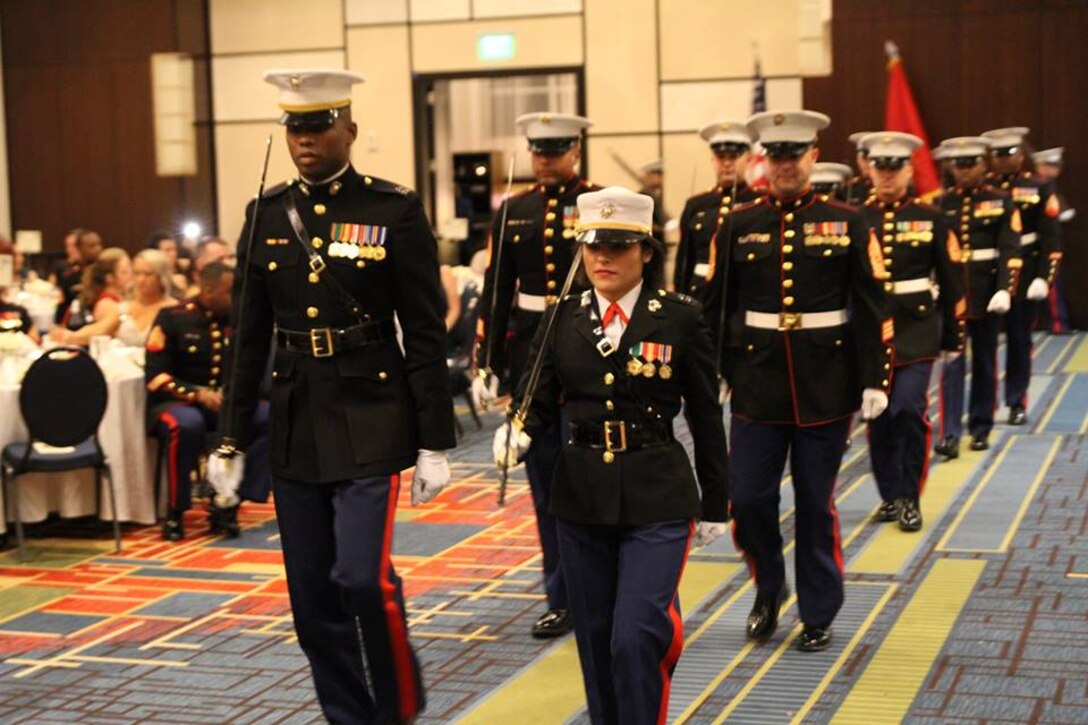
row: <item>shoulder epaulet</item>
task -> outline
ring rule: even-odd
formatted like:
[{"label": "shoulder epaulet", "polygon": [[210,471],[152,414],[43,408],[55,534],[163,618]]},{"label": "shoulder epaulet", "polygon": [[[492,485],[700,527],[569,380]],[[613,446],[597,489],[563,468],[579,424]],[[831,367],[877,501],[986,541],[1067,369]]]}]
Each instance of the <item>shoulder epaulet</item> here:
[{"label": "shoulder epaulet", "polygon": [[926,211],[935,213],[939,213],[942,211],[937,207],[922,197],[916,197],[910,201],[915,206]]},{"label": "shoulder epaulet", "polygon": [[1010,197],[1010,194],[1008,190],[989,184],[985,184],[982,186],[982,190],[993,194],[1002,197]]},{"label": "shoulder epaulet", "polygon": [[416,193],[409,188],[391,181],[377,177],[366,175],[360,176],[362,186],[369,190],[381,193],[386,193],[399,195],[404,197],[408,197]]},{"label": "shoulder epaulet", "polygon": [[915,203],[924,206],[934,205],[944,194],[944,189],[938,188],[914,198]]},{"label": "shoulder epaulet", "polygon": [[827,194],[827,198],[822,200],[826,203],[831,206],[842,210],[854,212],[856,213],[860,211],[860,207],[844,202]]},{"label": "shoulder epaulet", "polygon": [[266,189],[262,195],[263,199],[273,198],[282,194],[288,190],[295,182],[294,178],[277,184],[270,188]]},{"label": "shoulder epaulet", "polygon": [[734,214],[750,210],[758,207],[765,203],[766,198],[765,196],[761,196],[746,202],[739,203],[733,206],[731,212]]},{"label": "shoulder epaulet", "polygon": [[169,312],[170,314],[175,315],[186,314],[194,311],[198,308],[195,303],[190,301],[183,301],[181,303],[163,309],[170,311]]},{"label": "shoulder epaulet", "polygon": [[699,304],[695,298],[683,293],[668,291],[664,289],[657,289],[657,296],[671,302],[693,307]]}]

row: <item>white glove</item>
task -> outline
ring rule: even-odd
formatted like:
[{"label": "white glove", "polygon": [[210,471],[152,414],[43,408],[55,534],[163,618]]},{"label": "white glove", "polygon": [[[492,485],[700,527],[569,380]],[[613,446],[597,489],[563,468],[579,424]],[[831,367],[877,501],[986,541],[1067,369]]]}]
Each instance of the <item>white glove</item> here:
[{"label": "white glove", "polygon": [[935,301],[939,298],[940,294],[940,286],[934,282],[930,282],[930,292],[932,297]]},{"label": "white glove", "polygon": [[513,466],[528,450],[531,444],[531,438],[516,421],[511,424],[504,424],[495,431],[493,442],[493,459],[496,466],[500,468]]},{"label": "white glove", "polygon": [[209,457],[207,467],[207,477],[216,492],[216,504],[222,507],[229,507],[237,504],[239,500],[236,492],[240,485],[244,471],[245,453],[239,452],[229,455],[216,451]]},{"label": "white glove", "polygon": [[412,506],[427,502],[434,498],[448,485],[450,478],[450,471],[445,451],[434,451],[422,449],[419,451],[412,483],[411,500]]},{"label": "white glove", "polygon": [[957,360],[963,355],[963,351],[955,351],[941,350],[940,355],[942,363],[949,364]]},{"label": "white glove", "polygon": [[998,290],[991,298],[987,306],[987,311],[999,314],[1005,314],[1010,310],[1011,304],[1011,296],[1007,290]]},{"label": "white glove", "polygon": [[728,524],[724,522],[715,522],[701,521],[696,524],[696,528],[692,545],[693,548],[700,548],[711,544],[725,534],[728,528]]},{"label": "white glove", "polygon": [[719,393],[718,400],[719,404],[724,405],[728,402],[730,395],[731,389],[727,382],[721,380],[719,386]]},{"label": "white glove", "polygon": [[1049,293],[1049,286],[1046,280],[1039,278],[1035,278],[1030,284],[1026,293],[1027,299],[1036,301],[1046,299]]},{"label": "white glove", "polygon": [[483,410],[487,410],[497,397],[498,387],[498,377],[490,373],[482,373],[474,377],[471,384],[470,394],[474,405],[477,409]]},{"label": "white glove", "polygon": [[882,390],[874,388],[867,388],[863,390],[861,409],[861,418],[864,420],[871,420],[877,418],[885,411],[889,404],[888,395]]}]

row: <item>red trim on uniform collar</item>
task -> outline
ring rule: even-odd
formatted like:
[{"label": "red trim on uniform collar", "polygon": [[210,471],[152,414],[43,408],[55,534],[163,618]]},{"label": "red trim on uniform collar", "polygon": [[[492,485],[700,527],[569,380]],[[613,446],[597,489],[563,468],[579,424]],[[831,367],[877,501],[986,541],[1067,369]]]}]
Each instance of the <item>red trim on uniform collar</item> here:
[{"label": "red trim on uniform collar", "polygon": [[795,211],[811,202],[815,195],[813,187],[810,183],[803,192],[795,196],[782,199],[776,197],[772,192],[767,195],[777,209],[788,211]]}]

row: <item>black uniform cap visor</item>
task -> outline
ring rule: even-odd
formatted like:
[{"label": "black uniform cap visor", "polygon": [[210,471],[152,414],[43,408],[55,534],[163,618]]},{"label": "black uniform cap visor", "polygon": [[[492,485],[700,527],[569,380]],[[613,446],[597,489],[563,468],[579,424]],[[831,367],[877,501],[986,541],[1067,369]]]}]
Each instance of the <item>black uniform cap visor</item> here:
[{"label": "black uniform cap visor", "polygon": [[814,145],[812,142],[773,142],[763,144],[767,157],[777,160],[787,160],[799,158]]},{"label": "black uniform cap visor", "polygon": [[956,167],[963,168],[971,168],[981,163],[985,160],[982,156],[959,156],[957,157],[952,157],[947,160],[951,161]]},{"label": "black uniform cap visor", "polygon": [[650,234],[628,230],[612,229],[587,229],[579,233],[576,237],[576,242],[589,245],[625,246],[642,242],[651,238]]},{"label": "black uniform cap visor", "polygon": [[558,156],[564,154],[576,145],[578,141],[578,137],[562,137],[560,138],[546,138],[528,139],[528,150],[531,152],[551,156]]},{"label": "black uniform cap visor", "polygon": [[720,142],[711,144],[711,151],[717,156],[726,156],[739,157],[750,150],[750,145],[738,142]]},{"label": "black uniform cap visor", "polygon": [[991,148],[992,155],[1000,157],[1005,156],[1010,156],[1020,150],[1019,146],[998,147]]},{"label": "black uniform cap visor", "polygon": [[880,170],[898,170],[904,167],[910,159],[906,157],[872,157],[869,162],[875,167]]},{"label": "black uniform cap visor", "polygon": [[328,109],[324,110],[303,113],[289,112],[284,113],[280,120],[281,124],[293,131],[305,131],[318,132],[328,129],[339,117],[340,113],[339,109]]},{"label": "black uniform cap visor", "polygon": [[830,194],[835,192],[839,188],[840,184],[837,182],[813,182],[812,186],[815,193],[820,194]]}]

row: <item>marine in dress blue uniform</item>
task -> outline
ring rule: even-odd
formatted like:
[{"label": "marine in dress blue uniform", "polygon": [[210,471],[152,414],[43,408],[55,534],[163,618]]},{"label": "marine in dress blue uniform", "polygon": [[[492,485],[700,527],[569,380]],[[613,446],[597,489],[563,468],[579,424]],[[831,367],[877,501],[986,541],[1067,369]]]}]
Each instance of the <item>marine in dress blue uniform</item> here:
[{"label": "marine in dress blue uniform", "polygon": [[712,153],[717,182],[713,188],[690,197],[686,202],[679,221],[680,240],[677,248],[673,282],[675,290],[702,300],[712,268],[714,239],[722,228],[726,216],[735,205],[754,201],[761,193],[748,185],[745,176],[753,139],[743,121],[722,120],[708,125],[700,130],[700,137],[707,142]]},{"label": "marine in dress blue uniform", "polygon": [[[266,191],[255,216],[256,203],[249,204],[241,242],[233,311],[238,363],[228,383],[224,445],[209,461],[209,478],[221,496],[228,497],[238,459],[252,456],[250,425],[272,338],[276,343],[271,385],[270,444],[274,496],[296,634],[309,663],[322,712],[333,723],[413,722],[426,705],[419,664],[409,643],[401,583],[390,558],[401,472],[414,464],[412,503],[429,499],[449,481],[444,451],[456,443],[445,353],[444,297],[439,279],[436,243],[417,194],[394,183],[354,171],[349,150],[358,130],[350,115],[351,85],[363,79],[349,71],[289,70],[266,72],[265,79],[279,88],[288,147],[300,177]],[[394,314],[404,339],[398,345]],[[252,248],[245,247],[252,230]]]},{"label": "marine in dress blue uniform", "polygon": [[[665,722],[672,674],[684,643],[678,588],[691,541],[703,545],[726,532],[727,451],[710,333],[695,299],[659,288],[665,245],[651,238],[653,199],[615,186],[579,197],[580,239],[587,247],[584,269],[593,287],[560,302],[552,335],[535,339],[534,351],[544,348],[538,386],[532,403],[514,423],[521,431],[516,449],[508,453],[504,427],[496,431],[496,462],[532,449],[539,431],[547,431],[559,414],[562,399],[570,421],[570,436],[560,453],[550,506],[558,521],[558,534],[590,716],[593,724],[636,725]],[[673,423],[683,403],[692,434],[696,475],[682,446],[673,436]],[[615,272],[610,276],[597,272],[602,268]]]},{"label": "marine in dress blue uniform", "polygon": [[875,191],[862,210],[882,244],[885,266],[889,274],[883,285],[889,296],[895,330],[895,354],[889,409],[868,424],[871,466],[882,500],[876,516],[879,521],[896,521],[904,531],[918,531],[923,525],[920,502],[928,471],[932,428],[928,415],[928,389],[933,363],[942,350],[954,355],[962,353],[965,337],[962,257],[958,240],[939,208],[922,203],[908,191],[913,173],[911,155],[923,143],[917,136],[896,132],[879,132],[865,138]]},{"label": "marine in dress blue uniform", "polygon": [[853,206],[861,207],[873,195],[873,186],[870,177],[870,170],[868,158],[868,150],[862,140],[873,132],[869,131],[859,131],[850,134],[849,141],[856,145],[855,160],[858,170],[857,174],[847,179],[839,189],[838,198]]},{"label": "marine in dress blue uniform", "polygon": [[1046,300],[1057,275],[1062,255],[1059,234],[1060,204],[1052,183],[1023,169],[1025,157],[1024,138],[1030,130],[1025,127],[1010,127],[983,132],[982,136],[991,139],[989,184],[1008,192],[1020,215],[1022,226],[1020,238],[1022,265],[1019,285],[1006,318],[1006,369],[1004,391],[1005,404],[1009,407],[1008,424],[1013,425],[1026,425],[1027,394],[1031,373],[1032,349],[1032,329],[1042,301]]},{"label": "marine in dress blue uniform", "polygon": [[[495,216],[477,334],[477,364],[480,375],[473,383],[475,397],[485,404],[491,396],[484,391],[495,388],[498,374],[509,363],[511,387],[515,388],[526,366],[530,345],[547,308],[555,304],[573,258],[573,238],[577,215],[577,199],[581,194],[600,188],[578,177],[573,170],[580,156],[580,140],[583,130],[591,125],[588,119],[568,114],[532,113],[517,118],[517,127],[527,138],[538,183],[508,200]],[[567,593],[560,567],[560,555],[554,521],[549,509],[552,476],[565,434],[562,418],[556,418],[550,431],[537,431],[536,444],[525,461],[533,499],[542,551],[543,577],[548,609],[535,622],[530,633],[537,638],[557,637],[571,630]],[[505,348],[507,326],[513,320],[514,335]]]},{"label": "marine in dress blue uniform", "polygon": [[[1032,153],[1032,159],[1036,175],[1055,185],[1055,192],[1059,205],[1058,221],[1061,229],[1075,218],[1075,209],[1070,206],[1065,198],[1057,189],[1057,181],[1063,165],[1063,147],[1055,147]],[[1042,327],[1053,334],[1067,334],[1071,332],[1067,298],[1061,264],[1050,287],[1047,305],[1043,307],[1041,318],[1043,322]]]},{"label": "marine in dress blue uniform", "polygon": [[828,162],[819,162],[814,165],[810,180],[814,191],[818,194],[837,197],[840,191],[846,185],[852,174],[851,168],[844,164]]},{"label": "marine in dress blue uniform", "polygon": [[[1008,193],[984,184],[985,156],[992,142],[984,137],[956,137],[942,142],[943,156],[950,162],[958,185],[941,195],[940,208],[959,236],[964,262],[964,284],[967,307],[965,315],[970,343],[972,370],[968,424],[972,450],[986,450],[994,421],[997,379],[997,345],[1001,316],[1007,313],[1017,290],[1021,265],[1020,216]],[[940,391],[940,438],[934,450],[947,458],[957,458],[962,430],[966,368],[964,355],[943,361]]]},{"label": "marine in dress blue uniform", "polygon": [[883,283],[887,274],[880,245],[860,211],[812,191],[808,178],[816,155],[816,131],[829,125],[828,117],[813,111],[756,114],[748,122],[768,154],[769,196],[734,210],[728,243],[719,244],[713,297],[706,313],[713,322],[719,319],[721,303],[740,334],[730,339],[741,347],[725,377],[731,389],[731,505],[736,543],[748,561],[758,592],[747,626],[748,637],[763,641],[775,631],[780,606],[788,594],[779,522],[780,482],[788,458],[796,495],[796,578],[803,631],[798,644],[803,651],[823,650],[831,643],[831,624],[843,602],[842,557],[833,491],[852,417],[860,407],[864,418],[877,417],[886,405],[891,382],[893,322],[887,315]]},{"label": "marine in dress blue uniform", "polygon": [[[163,528],[163,539],[177,541],[184,537],[182,513],[191,508],[191,481],[199,471],[199,460],[208,447],[208,435],[218,429],[222,398],[223,373],[230,336],[229,315],[234,271],[222,263],[208,264],[200,273],[200,294],[186,302],[160,310],[148,335],[145,372],[148,392],[149,427],[164,452],[167,489],[167,515]],[[261,502],[267,501],[271,483],[268,465],[267,404],[256,407],[253,439],[238,494],[240,499]],[[219,508],[213,501],[209,509],[210,532],[238,536],[237,505]]]}]

